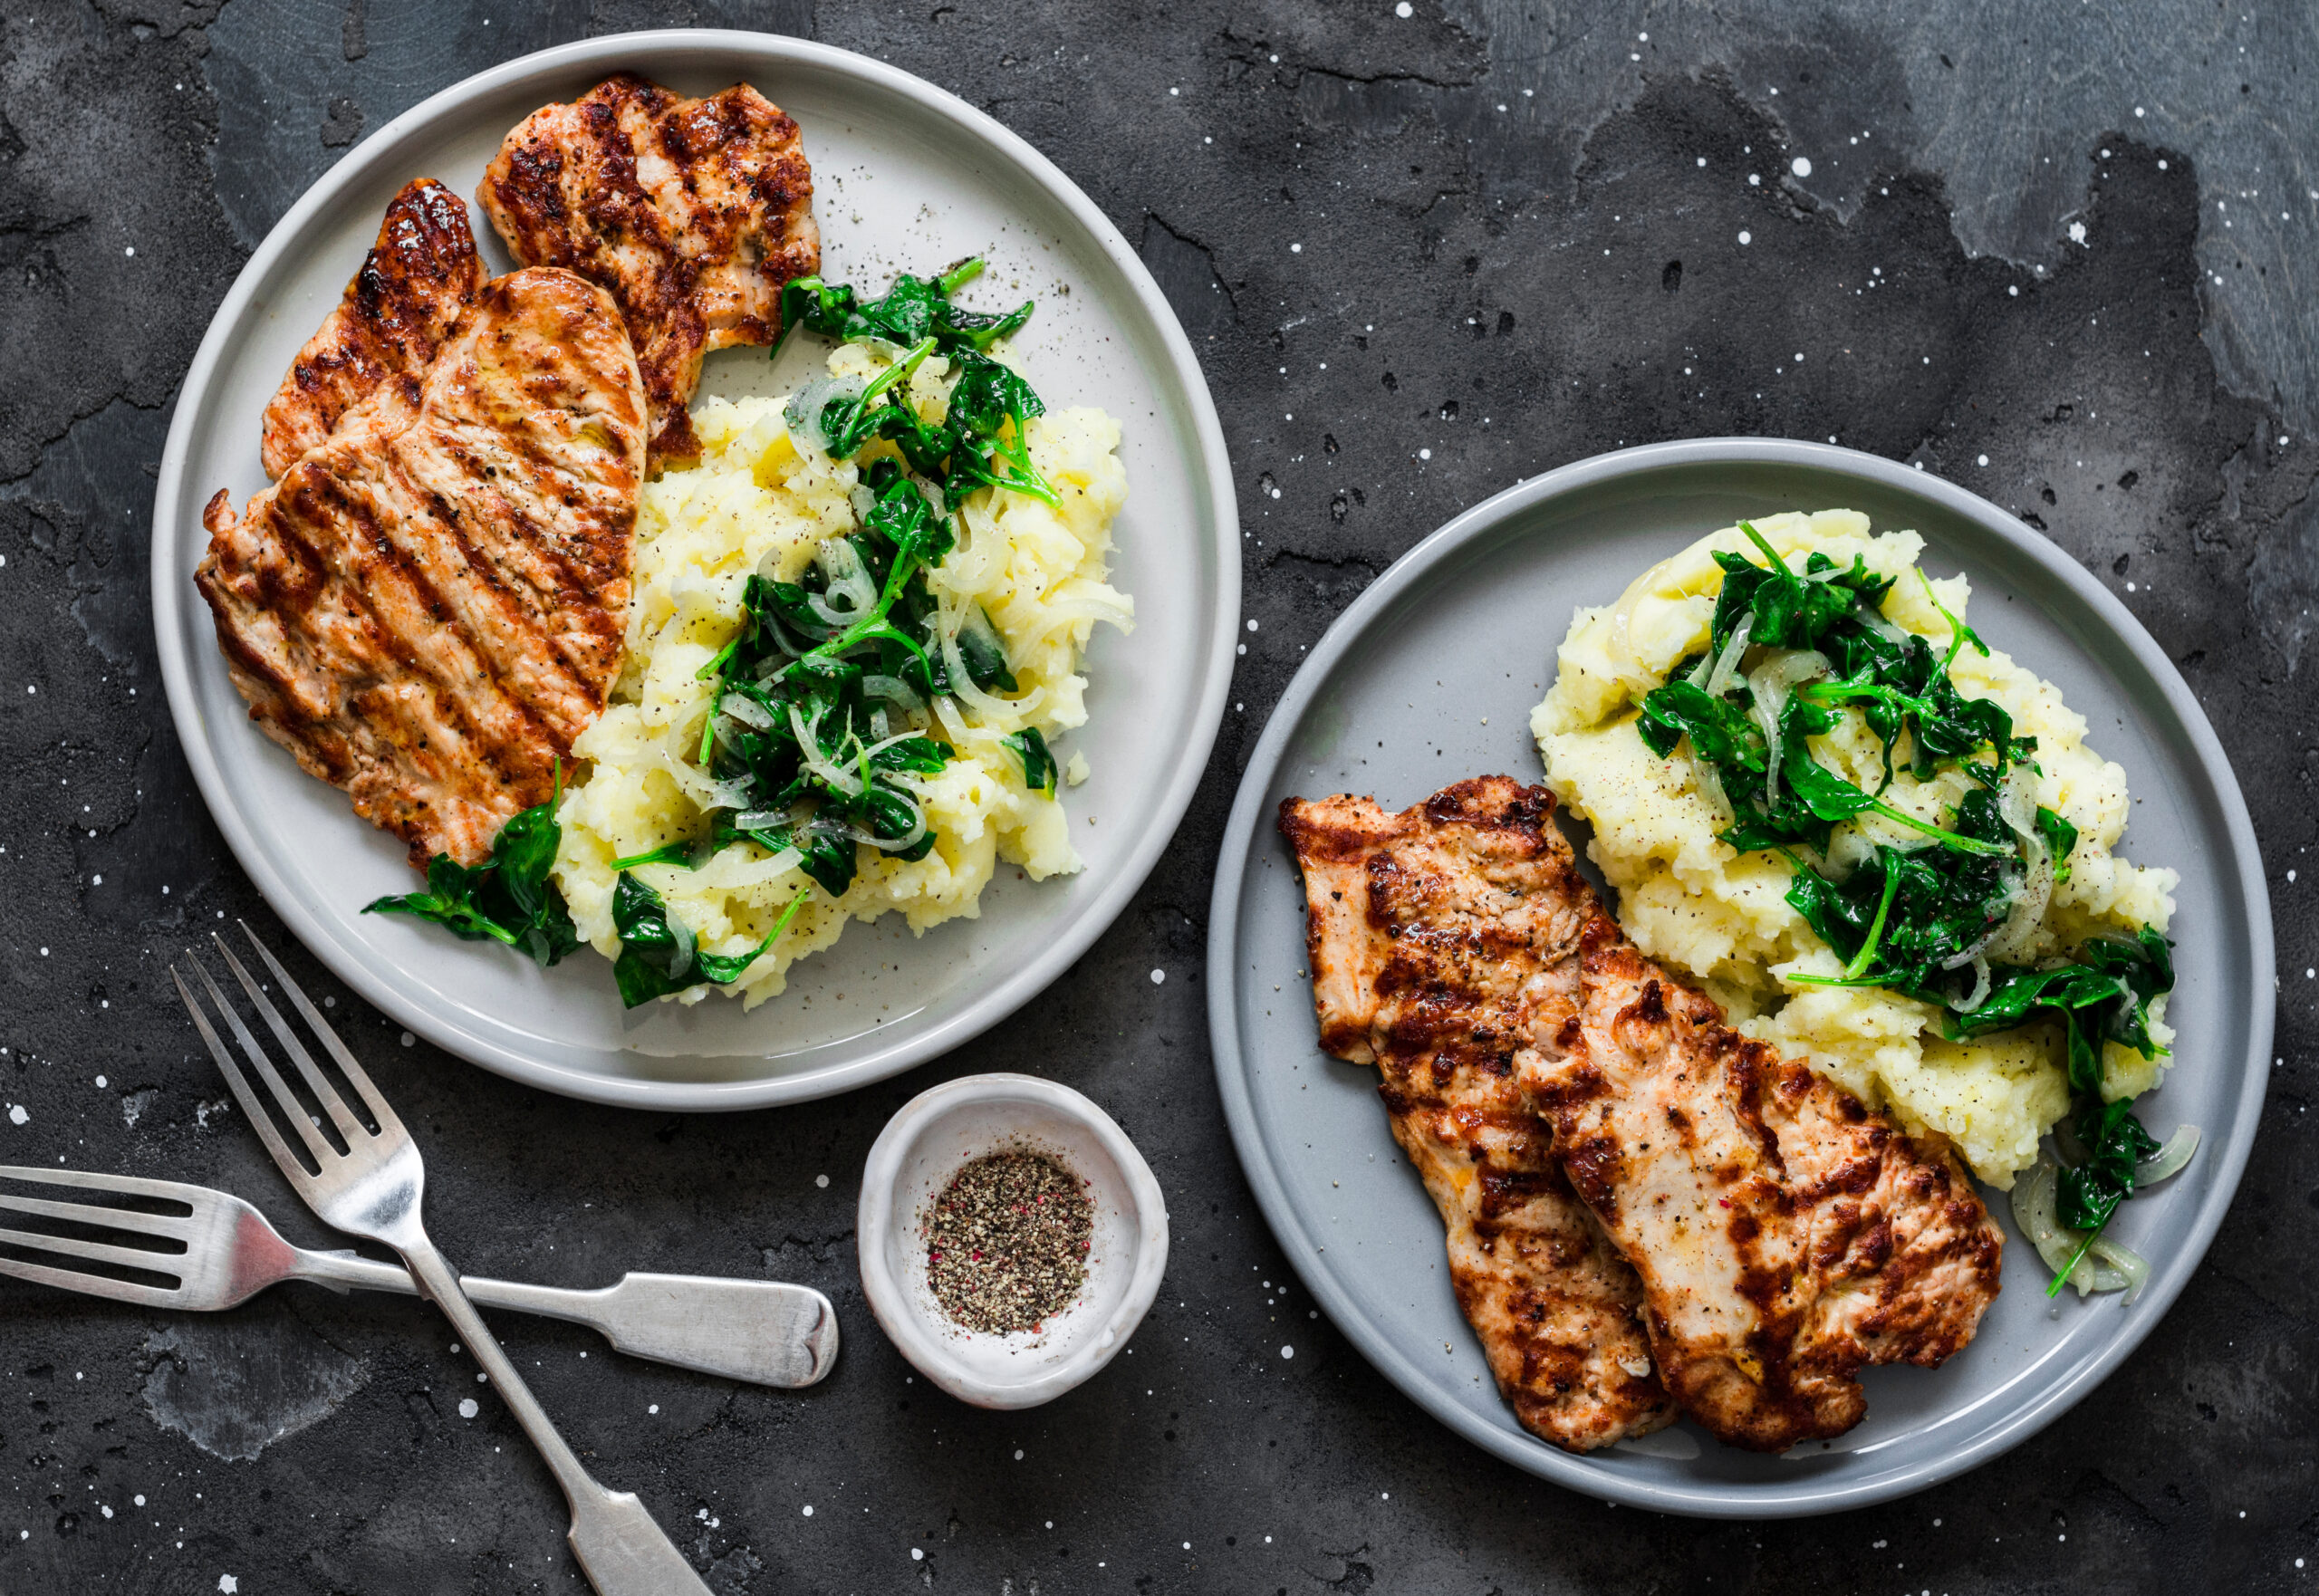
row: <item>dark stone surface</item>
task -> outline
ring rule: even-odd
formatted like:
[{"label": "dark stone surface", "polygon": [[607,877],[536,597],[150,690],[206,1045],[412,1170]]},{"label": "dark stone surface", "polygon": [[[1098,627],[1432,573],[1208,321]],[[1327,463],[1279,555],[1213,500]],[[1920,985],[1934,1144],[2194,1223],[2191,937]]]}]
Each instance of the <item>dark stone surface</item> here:
[{"label": "dark stone surface", "polygon": [[[426,1142],[436,1235],[469,1270],[592,1285],[632,1266],[774,1274],[824,1288],[850,1337],[837,1373],[809,1393],[765,1393],[616,1358],[584,1331],[506,1317],[497,1328],[603,1479],[640,1491],[723,1593],[893,1590],[1208,1591],[2291,1591],[2319,1577],[2315,1252],[2319,1175],[2307,1129],[2314,1032],[2305,852],[2319,731],[2301,660],[2319,580],[2313,298],[2303,283],[2319,56],[2313,10],[1840,4],[1780,10],[1419,0],[1406,20],[1390,5],[748,5],[735,1],[295,5],[287,0],[20,0],[0,22],[0,1158],[205,1179],[253,1196],[298,1238],[326,1245],[233,1114],[157,977],[167,957],[221,913],[271,925],[193,793],[158,695],[144,567],[152,482],[174,385],[246,250],[347,145],[431,91],[516,53],[583,33],[693,21],[803,32],[911,68],[995,112],[1057,159],[1140,245],[1203,351],[1239,472],[1255,634],[1201,797],[1152,883],[1095,951],[1013,1026],[904,1080],[801,1110],[716,1119],[650,1118],[547,1099],[418,1047],[341,995],[345,1026]],[[1419,1415],[1310,1314],[1236,1176],[1208,1069],[1198,960],[1214,843],[1249,736],[1330,616],[1433,524],[1517,476],[1627,442],[1736,431],[1827,437],[1926,466],[2019,511],[2112,584],[2179,660],[2237,764],[2272,870],[2284,967],[2278,1073],[2239,1202],[2191,1290],[2127,1367],[2074,1413],[2003,1460],[1903,1504],[1804,1524],[1712,1525],[1612,1511],[1491,1462]],[[287,1287],[219,1320],[178,1321],[0,1284],[0,1588],[11,1592],[443,1592],[580,1589],[549,1479],[489,1396],[424,1307]],[[1027,1415],[971,1412],[912,1383],[861,1306],[851,1238],[854,1171],[887,1114],[938,1077],[991,1067],[1050,1072],[1110,1105],[1153,1158],[1176,1221],[1172,1276],[1130,1354],[1088,1388]]]}]

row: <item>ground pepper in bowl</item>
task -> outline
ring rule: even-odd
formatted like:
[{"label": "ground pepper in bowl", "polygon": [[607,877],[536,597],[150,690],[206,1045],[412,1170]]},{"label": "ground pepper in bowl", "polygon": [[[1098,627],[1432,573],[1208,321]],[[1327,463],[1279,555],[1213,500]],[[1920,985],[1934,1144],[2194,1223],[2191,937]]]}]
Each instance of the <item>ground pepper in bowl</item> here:
[{"label": "ground pepper in bowl", "polygon": [[1046,1319],[1072,1304],[1084,1282],[1094,1215],[1084,1181],[1050,1157],[1032,1150],[1006,1149],[984,1155],[965,1164],[928,1207],[920,1222],[932,1293],[948,1317],[969,1332],[1000,1334],[1042,1331]]}]

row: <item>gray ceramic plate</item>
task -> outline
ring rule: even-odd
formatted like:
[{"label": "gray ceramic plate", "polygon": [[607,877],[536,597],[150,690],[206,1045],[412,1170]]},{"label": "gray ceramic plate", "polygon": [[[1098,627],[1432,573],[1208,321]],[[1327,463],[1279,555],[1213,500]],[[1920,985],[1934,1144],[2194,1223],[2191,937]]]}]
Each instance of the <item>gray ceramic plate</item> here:
[{"label": "gray ceramic plate", "polygon": [[[1173,832],[1207,760],[1228,686],[1239,605],[1239,534],[1222,435],[1191,348],[1140,260],[1092,202],[1041,155],[984,114],[916,78],[850,53],[766,34],[697,31],[605,37],[520,59],[433,96],[363,142],[299,200],[259,248],[226,299],[189,370],[161,466],[152,551],[157,635],[168,697],[197,782],[236,856],[288,927],[347,983],[418,1034],[498,1072],[575,1097],[674,1109],[739,1108],[823,1096],[891,1074],[963,1042],[1018,1008],[1071,965],[1124,908]],[[363,258],[389,198],[410,178],[430,174],[469,197],[507,130],[543,103],[573,98],[622,68],[694,94],[748,81],[796,118],[813,167],[827,277],[881,287],[894,271],[983,255],[992,268],[967,295],[981,304],[1035,296],[1039,308],[1016,346],[1050,406],[1099,405],[1121,422],[1131,497],[1116,525],[1115,582],[1138,601],[1132,635],[1099,628],[1089,655],[1091,721],[1058,750],[1085,752],[1093,777],[1067,797],[1084,873],[1034,885],[1002,869],[976,919],[953,921],[918,939],[892,915],[797,967],[786,994],[750,1014],[728,1000],[621,1013],[604,960],[586,952],[547,972],[406,918],[360,915],[370,897],[415,886],[399,844],[355,818],[342,794],[307,776],[247,722],[189,577],[205,544],[198,512],[220,486],[240,500],[265,485],[257,457],[258,415],[282,374]],[[761,350],[710,355],[703,392],[783,394],[815,368],[817,340],[795,339],[773,366]],[[509,264],[479,214],[477,238],[495,270]]]},{"label": "gray ceramic plate", "polygon": [[[1333,626],[1293,682],[1251,758],[1227,833],[1211,908],[1210,1024],[1221,1092],[1241,1161],[1274,1231],[1320,1304],[1379,1370],[1431,1414],[1489,1451],[1540,1476],[1612,1501],[1675,1513],[1746,1517],[1807,1514],[1883,1501],[1959,1474],[2026,1438],[2095,1388],[2142,1339],[2193,1274],[2239,1182],[2265,1092],[2273,1022],[2273,950],[2267,899],[2246,808],[2218,743],[2177,672],[2133,617],[2065,555],[2004,512],[1954,486],[1878,458],[1822,445],[1724,438],[1635,448],[1579,463],[1526,482],[1460,515],[1399,562]],[[1498,771],[1535,782],[1542,769],[1526,727],[1575,606],[1610,601],[1648,564],[1743,515],[1838,506],[1865,512],[1877,530],[1919,530],[1931,570],[1969,574],[1976,630],[2062,689],[2092,725],[2091,745],[2125,766],[2136,802],[2124,851],[2179,870],[2176,1068],[2144,1115],[2161,1136],[2183,1120],[2205,1129],[2204,1148],[2184,1175],[2122,1209],[2113,1234],[2154,1260],[2153,1280],[2131,1309],[2114,1296],[2048,1302],[2040,1262],[2016,1237],[2006,1251],[2005,1287],[1973,1344],[1939,1370],[1869,1370],[1870,1418],[1828,1448],[1770,1458],[1727,1448],[1689,1426],[1580,1459],[1529,1437],[1498,1399],[1451,1293],[1434,1208],[1390,1139],[1371,1072],[1320,1053],[1304,969],[1301,886],[1273,819],[1282,797],[1352,791],[1399,809],[1458,779]]]}]

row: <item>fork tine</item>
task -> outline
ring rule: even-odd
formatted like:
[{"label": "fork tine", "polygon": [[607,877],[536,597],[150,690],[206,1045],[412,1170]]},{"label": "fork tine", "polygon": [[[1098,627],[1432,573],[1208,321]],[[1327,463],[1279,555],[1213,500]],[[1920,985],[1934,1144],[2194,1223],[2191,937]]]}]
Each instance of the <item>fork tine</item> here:
[{"label": "fork tine", "polygon": [[185,1240],[193,1227],[190,1218],[152,1214],[91,1204],[53,1201],[0,1192],[0,1210],[22,1213],[134,1233]]},{"label": "fork tine", "polygon": [[400,1120],[358,1062],[284,967],[245,921],[237,921],[245,935],[293,1004],[364,1101],[384,1133],[393,1137],[404,1134]]},{"label": "fork tine", "polygon": [[283,1114],[291,1121],[320,1167],[326,1168],[340,1156],[324,1137],[248,1027],[197,958],[192,960],[213,1004],[227,1023],[243,1052],[272,1093]]},{"label": "fork tine", "polygon": [[263,1110],[242,1072],[188,988],[174,964],[169,970],[181,997],[247,1120],[256,1130],[284,1175],[303,1194],[312,1178],[281,1137],[270,1115]]},{"label": "fork tine", "polygon": [[186,1254],[166,1254],[65,1236],[0,1228],[0,1245],[95,1260],[182,1278],[182,1270],[170,1265],[183,1264]]},{"label": "fork tine", "polygon": [[81,1293],[150,1306],[177,1308],[185,1306],[182,1287],[161,1287],[0,1257],[0,1274]]},{"label": "fork tine", "polygon": [[370,1133],[351,1113],[338,1091],[322,1072],[307,1049],[291,1029],[222,937],[212,932],[212,940],[256,1009],[291,1056],[296,1067],[350,1147]]},{"label": "fork tine", "polygon": [[208,1189],[178,1182],[53,1168],[9,1166],[0,1165],[0,1178],[101,1190],[180,1202],[197,1207],[213,1195]]}]

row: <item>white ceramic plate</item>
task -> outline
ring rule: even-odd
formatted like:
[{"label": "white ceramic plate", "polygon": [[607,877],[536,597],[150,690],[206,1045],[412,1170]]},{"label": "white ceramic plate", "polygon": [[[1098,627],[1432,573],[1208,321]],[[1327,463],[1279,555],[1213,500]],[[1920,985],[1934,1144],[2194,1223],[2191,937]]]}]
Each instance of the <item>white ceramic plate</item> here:
[{"label": "white ceramic plate", "polygon": [[[852,53],[769,34],[683,30],[597,39],[520,59],[437,94],[365,140],[295,205],[250,260],[213,322],[186,380],[161,466],[152,539],[156,622],[165,687],[193,773],[227,841],[277,914],[342,979],[417,1034],[476,1063],[552,1091],[598,1101],[687,1110],[735,1109],[823,1096],[890,1075],[973,1037],[1041,991],[1095,941],[1145,878],[1187,806],[1221,719],[1239,612],[1239,538],[1223,437],[1189,344],[1146,270],[1094,205],[1044,157],[987,117],[919,79]],[[1088,656],[1090,723],[1062,745],[1088,755],[1092,779],[1067,794],[1083,873],[1034,885],[1003,868],[973,918],[913,938],[898,918],[851,928],[836,948],[798,966],[785,995],[746,1014],[737,1000],[621,1011],[606,961],[584,950],[550,972],[406,918],[360,915],[371,897],[416,886],[399,844],[355,818],[342,794],[305,774],[247,720],[190,577],[206,543],[198,512],[220,486],[240,501],[265,485],[256,452],[262,406],[361,261],[390,197],[412,177],[433,176],[470,198],[505,133],[543,103],[568,101],[621,68],[697,95],[746,80],[798,120],[814,171],[827,278],[880,289],[893,273],[982,254],[992,267],[965,296],[974,304],[1039,302],[1017,348],[1049,405],[1097,404],[1122,422],[1130,500],[1116,525],[1115,583],[1136,598],[1137,629],[1126,638],[1100,627]],[[711,355],[703,393],[785,393],[815,367],[818,341],[798,338],[775,369],[761,350]],[[475,233],[494,269],[511,264],[478,210]]]},{"label": "white ceramic plate", "polygon": [[[1948,1479],[2026,1437],[2086,1395],[2135,1348],[2190,1279],[2234,1194],[2260,1119],[2273,1026],[2273,948],[2266,892],[2247,811],[2215,735],[2165,655],[2122,604],[2046,539],[1965,490],[1891,462],[1824,445],[1741,438],[1649,446],[1572,465],[1496,495],[1433,534],[1369,588],[1313,649],[1252,755],[1225,839],[1211,910],[1209,1014],[1219,1084],[1237,1150],[1266,1218],[1315,1297],[1355,1344],[1414,1400],[1474,1442],[1530,1471],[1602,1498],[1662,1511],[1738,1517],[1791,1515],[1865,1505]],[[1917,529],[1934,573],[1967,572],[1978,634],[2057,686],[2090,724],[2089,745],[2124,765],[2135,802],[2122,851],[2178,869],[2174,1069],[2141,1111],[2160,1137],[2183,1120],[2202,1126],[2206,1140],[2188,1170],[2122,1207],[2112,1233],[2154,1262],[2151,1281],[2131,1309],[2115,1295],[2048,1302],[2039,1258],[2014,1232],[2002,1194],[1986,1193],[2008,1235],[2002,1290],[1971,1345],[1937,1370],[1868,1370],[1869,1417],[1837,1441],[1771,1458],[1725,1447],[1689,1424],[1580,1458],[1523,1432],[1497,1395],[1451,1293],[1437,1213],[1390,1139],[1374,1072],[1319,1052],[1304,961],[1304,894],[1273,817],[1283,796],[1364,793],[1398,810],[1465,776],[1502,772],[1531,783],[1543,776],[1528,726],[1575,606],[1610,602],[1647,566],[1742,515],[1841,506],[1865,512],[1876,530]]]}]

